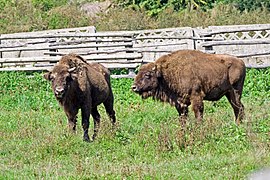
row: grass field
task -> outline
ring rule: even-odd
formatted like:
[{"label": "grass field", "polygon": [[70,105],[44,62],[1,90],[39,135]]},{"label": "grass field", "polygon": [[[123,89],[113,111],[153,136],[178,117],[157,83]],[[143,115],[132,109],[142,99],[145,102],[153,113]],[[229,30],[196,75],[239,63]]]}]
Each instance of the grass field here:
[{"label": "grass field", "polygon": [[[244,179],[252,172],[264,168],[270,167],[270,68],[262,70],[248,70],[242,101],[245,106],[245,120],[239,127],[235,125],[232,109],[225,98],[217,102],[205,102],[205,117],[201,126],[196,125],[193,112],[190,111],[186,132],[181,131],[176,110],[167,104],[156,102],[151,99],[143,100],[137,95],[131,92],[130,87],[132,83],[132,79],[113,79],[112,84],[115,97],[115,108],[118,122],[116,130],[111,131],[111,125],[103,107],[99,107],[102,120],[100,134],[95,142],[87,143],[82,141],[83,134],[79,115],[77,134],[70,134],[67,129],[66,117],[54,98],[49,83],[43,79],[41,73],[28,74],[21,72],[0,72],[0,79],[0,179],[96,179],[228,179]],[[93,123],[91,118],[90,136],[93,132]]]}]

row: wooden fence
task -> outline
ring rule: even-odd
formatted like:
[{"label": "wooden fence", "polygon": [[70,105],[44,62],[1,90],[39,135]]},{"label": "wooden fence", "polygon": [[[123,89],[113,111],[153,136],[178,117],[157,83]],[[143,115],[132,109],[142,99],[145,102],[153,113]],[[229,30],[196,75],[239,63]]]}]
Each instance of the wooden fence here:
[{"label": "wooden fence", "polygon": [[11,34],[4,34],[0,35],[0,71],[41,71],[51,69],[55,63],[59,60],[62,55],[73,52],[81,55],[90,62],[98,62],[103,64],[110,69],[120,69],[124,68],[129,69],[129,74],[114,77],[134,77],[133,70],[142,63],[152,62],[162,55],[181,49],[196,49],[210,53],[229,54],[242,58],[245,62],[247,67],[254,68],[262,68],[270,66],[270,24],[262,24],[260,25],[220,26],[213,26],[206,28],[192,28],[188,27],[151,30],[135,31],[101,32],[97,32],[93,26],[87,27],[67,29]]}]

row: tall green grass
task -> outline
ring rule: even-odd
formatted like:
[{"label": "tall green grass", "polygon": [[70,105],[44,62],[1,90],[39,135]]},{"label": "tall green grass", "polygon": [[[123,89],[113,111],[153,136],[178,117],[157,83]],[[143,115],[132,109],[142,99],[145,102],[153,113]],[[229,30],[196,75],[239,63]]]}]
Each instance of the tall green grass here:
[{"label": "tall green grass", "polygon": [[[235,126],[232,108],[225,98],[217,102],[205,102],[205,117],[202,124],[198,126],[191,110],[186,131],[181,130],[176,110],[167,104],[154,101],[150,99],[143,100],[137,95],[131,92],[130,87],[132,83],[132,79],[113,79],[112,84],[115,100],[115,108],[118,122],[116,131],[112,131],[111,125],[103,107],[99,107],[102,121],[100,134],[95,142],[91,143],[82,142],[82,133],[81,122],[79,114],[77,134],[70,134],[67,130],[67,124],[65,114],[55,100],[49,83],[43,79],[41,73],[30,74],[22,72],[0,72],[0,79],[0,179],[39,179],[43,178],[50,179],[83,179],[87,178],[130,179],[244,179],[253,171],[270,166],[269,138],[270,128],[270,119],[269,112],[270,98],[269,94],[270,68],[262,70],[248,70],[242,101],[246,108],[246,116],[243,123],[239,126]],[[89,134],[93,133],[92,120]]]}]

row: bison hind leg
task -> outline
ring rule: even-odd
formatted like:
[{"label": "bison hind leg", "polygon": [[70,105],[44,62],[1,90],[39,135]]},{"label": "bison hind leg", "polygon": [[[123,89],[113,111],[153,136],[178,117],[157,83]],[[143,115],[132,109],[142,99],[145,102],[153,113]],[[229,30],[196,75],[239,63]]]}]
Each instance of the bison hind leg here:
[{"label": "bison hind leg", "polygon": [[113,96],[111,96],[103,103],[107,114],[108,114],[109,117],[113,126],[113,128],[115,127],[116,119],[115,112],[113,108],[114,101]]},{"label": "bison hind leg", "polygon": [[94,141],[95,139],[96,138],[99,131],[100,125],[100,115],[97,109],[97,107],[93,107],[95,108],[92,108],[92,116],[94,120],[94,132],[92,138]]},{"label": "bison hind leg", "polygon": [[229,91],[226,95],[226,96],[232,107],[234,111],[235,116],[235,120],[237,124],[241,124],[240,123],[242,120],[244,116],[244,105],[242,104],[240,98],[241,100],[241,91],[233,89],[234,90]]},{"label": "bison hind leg", "polygon": [[83,140],[87,142],[90,142],[90,139],[88,133],[89,126],[90,110],[88,106],[83,106],[82,110],[81,108],[82,120],[82,126],[84,131]]}]

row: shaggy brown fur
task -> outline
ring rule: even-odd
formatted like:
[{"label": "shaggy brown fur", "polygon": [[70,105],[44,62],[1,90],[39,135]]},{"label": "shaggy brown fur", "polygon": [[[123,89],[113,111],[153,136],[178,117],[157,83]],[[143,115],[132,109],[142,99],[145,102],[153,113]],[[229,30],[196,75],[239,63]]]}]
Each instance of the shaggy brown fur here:
[{"label": "shaggy brown fur", "polygon": [[132,88],[134,92],[139,93],[143,98],[147,98],[151,96],[155,99],[170,103],[171,105],[175,106],[184,125],[188,111],[188,107],[191,103],[196,119],[201,120],[203,116],[203,108],[204,110],[203,100],[216,101],[225,95],[229,101],[234,110],[235,116],[237,123],[243,118],[244,107],[240,100],[241,98],[246,71],[243,61],[235,57],[227,55],[219,55],[207,54],[199,51],[191,50],[180,50],[170,54],[162,56],[154,62],[142,66],[134,81]]},{"label": "shaggy brown fur", "polygon": [[60,60],[59,63],[55,65],[52,71],[44,74],[44,78],[52,82],[52,88],[56,98],[61,106],[62,106],[68,118],[69,127],[74,131],[76,130],[76,116],[79,109],[81,109],[82,117],[82,125],[84,132],[84,141],[90,141],[88,133],[89,123],[90,113],[94,120],[94,128],[93,141],[97,135],[100,123],[100,115],[97,109],[97,106],[102,103],[104,104],[106,111],[114,125],[116,120],[115,116],[115,112],[113,109],[113,105],[114,99],[111,87],[110,80],[110,74],[108,69],[101,65],[96,63],[89,64],[81,57],[75,54],[64,55]]}]

